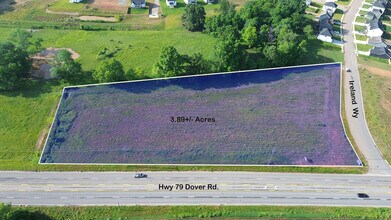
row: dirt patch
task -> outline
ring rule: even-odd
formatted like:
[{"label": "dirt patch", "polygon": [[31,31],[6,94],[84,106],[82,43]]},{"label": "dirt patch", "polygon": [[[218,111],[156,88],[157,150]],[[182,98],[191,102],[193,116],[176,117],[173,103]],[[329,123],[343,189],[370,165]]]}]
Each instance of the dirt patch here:
[{"label": "dirt patch", "polygon": [[87,5],[86,9],[96,9],[104,11],[116,12],[120,12],[126,14],[130,5],[130,1],[128,0],[90,0]]},{"label": "dirt patch", "polygon": [[66,50],[70,52],[71,54],[72,59],[77,59],[81,56],[78,53],[73,50],[69,48],[54,48],[51,47],[47,48],[41,52],[33,56],[33,58],[40,59],[54,59],[54,58],[58,51],[62,50]]},{"label": "dirt patch", "polygon": [[[36,145],[36,150],[42,150],[43,146],[44,143],[49,131],[51,124],[50,124],[40,132]],[[51,118],[53,114],[54,116],[57,106],[57,104],[54,104],[50,111],[49,115]]]},{"label": "dirt patch", "polygon": [[55,57],[58,51],[63,50],[68,50],[71,54],[72,59],[76,59],[80,57],[78,53],[73,50],[69,48],[54,48],[50,47],[35,55],[31,57],[33,62],[32,67],[31,74],[35,77],[47,79],[49,79],[53,78],[50,73],[51,66],[51,62]]},{"label": "dirt patch", "polygon": [[381,76],[390,77],[391,79],[391,71],[386,70],[379,68],[366,65],[364,65],[362,66],[370,72],[377,75]]},{"label": "dirt patch", "polygon": [[113,17],[107,17],[91,16],[80,16],[79,19],[83,21],[100,21],[113,22],[117,22],[117,19]]}]

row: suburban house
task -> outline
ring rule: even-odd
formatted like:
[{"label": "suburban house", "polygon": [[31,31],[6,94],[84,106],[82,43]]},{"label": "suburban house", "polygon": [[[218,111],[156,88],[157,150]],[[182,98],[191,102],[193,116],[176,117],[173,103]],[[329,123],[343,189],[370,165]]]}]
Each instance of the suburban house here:
[{"label": "suburban house", "polygon": [[205,3],[214,3],[216,1],[214,0],[204,0]]},{"label": "suburban house", "polygon": [[332,23],[333,11],[331,10],[326,10],[319,16],[319,20],[318,27],[319,33],[317,37],[317,39],[323,41],[332,43],[331,42],[333,41],[332,36],[333,38],[333,28]]},{"label": "suburban house", "polygon": [[385,47],[374,47],[374,48],[370,50],[370,55],[373,56],[385,59],[388,59],[390,61],[391,56],[391,52]]},{"label": "suburban house", "polygon": [[383,30],[381,28],[381,23],[379,19],[375,18],[376,19],[367,20],[366,23],[367,24],[366,35],[369,37],[381,37],[383,33]]},{"label": "suburban house", "polygon": [[320,32],[318,36],[317,35],[317,39],[323,41],[331,43],[332,41],[332,36],[333,36],[330,30],[326,28],[323,28]]},{"label": "suburban house", "polygon": [[146,6],[146,0],[132,0],[131,7],[134,8],[145,8]]},{"label": "suburban house", "polygon": [[183,1],[187,4],[196,4],[197,2],[197,0],[185,0]]},{"label": "suburban house", "polygon": [[331,24],[329,19],[322,19],[324,20],[320,20],[319,23],[319,31],[321,31],[325,28],[331,31],[333,30],[333,28],[332,24]]},{"label": "suburban house", "polygon": [[366,16],[367,19],[371,20],[377,18],[375,19],[380,19],[382,15],[382,12],[378,9],[374,9],[370,11],[369,10]]},{"label": "suburban house", "polygon": [[166,0],[166,5],[172,8],[176,6],[177,5],[177,1],[175,0]]},{"label": "suburban house", "polygon": [[84,0],[69,0],[69,3],[79,3],[83,1]]},{"label": "suburban house", "polygon": [[336,10],[338,5],[333,2],[325,2],[325,3],[322,8],[323,11],[328,11],[332,13],[333,15]]},{"label": "suburban house", "polygon": [[386,47],[388,46],[381,37],[372,37],[371,39],[370,37],[367,43],[369,45],[375,47]]},{"label": "suburban house", "polygon": [[319,22],[321,22],[321,21],[326,19],[330,22],[333,16],[333,14],[328,11],[325,12],[319,16]]},{"label": "suburban house", "polygon": [[369,9],[372,10],[377,9],[381,11],[383,14],[385,10],[388,3],[388,1],[386,0],[378,0],[373,3],[371,8]]}]

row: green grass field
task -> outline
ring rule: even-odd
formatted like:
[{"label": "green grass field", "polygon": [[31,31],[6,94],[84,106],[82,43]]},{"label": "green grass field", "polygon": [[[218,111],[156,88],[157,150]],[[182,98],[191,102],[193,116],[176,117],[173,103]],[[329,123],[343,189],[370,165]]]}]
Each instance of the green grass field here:
[{"label": "green grass field", "polygon": [[364,23],[365,23],[367,19],[363,16],[357,16],[355,22]]},{"label": "green grass field", "polygon": [[61,95],[61,88],[53,82],[29,81],[21,87],[26,88],[16,92],[0,92],[0,100],[1,106],[0,117],[1,121],[0,126],[0,131],[1,135],[0,142],[0,167],[3,169],[16,169],[26,167],[25,169],[33,169],[38,161],[39,154],[39,149],[37,149],[37,143],[40,135],[47,133],[50,122],[52,119],[58,101]]},{"label": "green grass field", "polygon": [[372,6],[370,5],[364,4],[360,7],[364,9],[368,9]]},{"label": "green grass field", "polygon": [[368,37],[363,35],[355,34],[356,39],[360,41],[366,41],[370,38]]},{"label": "green grass field", "polygon": [[80,3],[69,3],[69,0],[59,0],[50,4],[49,10],[57,12],[81,12],[85,5],[85,3],[89,0],[85,0]]},{"label": "green grass field", "polygon": [[335,2],[339,5],[346,5],[344,6],[351,4],[349,3],[353,0],[340,0],[337,2]]},{"label": "green grass field", "polygon": [[[176,47],[179,52],[185,54],[190,54],[198,52],[204,55],[205,59],[214,59],[213,46],[215,42],[214,38],[208,35],[197,32],[195,33],[183,30],[177,31],[150,31],[146,30],[134,31],[102,31],[96,32],[92,31],[62,30],[46,30],[34,31],[34,36],[44,39],[44,47],[62,47],[71,48],[81,55],[79,60],[82,65],[84,70],[91,71],[96,67],[98,52],[105,47],[113,49],[116,46],[122,49],[116,54],[115,58],[122,62],[125,68],[134,67],[140,67],[147,73],[151,72],[152,67],[158,58],[162,47],[171,45]],[[6,38],[15,29],[8,29],[0,28],[1,37]]]},{"label": "green grass field", "polygon": [[333,19],[341,21],[342,20],[343,12],[342,10],[338,8],[335,12],[333,18]]},{"label": "green grass field", "polygon": [[373,48],[373,46],[364,44],[360,44],[358,43],[356,44],[357,50],[367,52]]},{"label": "green grass field", "polygon": [[[186,5],[183,0],[177,1],[177,6],[173,8],[168,7],[165,0],[160,0],[161,9],[163,14],[165,18],[165,25],[166,29],[170,30],[177,29],[184,29],[182,26],[181,21],[181,17],[184,11],[184,9]],[[207,4],[202,0],[197,0],[197,4],[204,6],[207,18],[209,16],[211,16],[216,15],[220,6],[219,4]]]},{"label": "green grass field", "polygon": [[354,25],[354,27],[355,31],[360,32],[364,32],[362,31],[366,30],[366,27],[361,25]]},{"label": "green grass field", "polygon": [[[360,72],[361,86],[362,86],[366,118],[370,131],[378,146],[389,163],[391,163],[391,136],[389,135],[391,132],[391,128],[390,124],[391,120],[391,77],[380,76],[369,72],[369,71],[361,67]],[[391,71],[390,65],[380,63],[376,62],[376,68],[388,69],[388,71]],[[368,62],[368,59],[364,64],[374,66],[375,61]],[[383,68],[383,66],[387,66],[387,68]],[[360,62],[364,61],[362,58]]]},{"label": "green grass field", "polygon": [[130,219],[134,220],[141,219],[193,219],[197,218],[210,219],[391,219],[391,209],[383,208],[344,207],[326,207],[296,206],[292,207],[288,206],[132,206],[128,207],[120,206],[111,207],[105,206],[100,207],[14,207],[11,209],[21,216],[27,212],[35,219],[49,219],[58,220],[62,219],[73,220],[106,219]]}]

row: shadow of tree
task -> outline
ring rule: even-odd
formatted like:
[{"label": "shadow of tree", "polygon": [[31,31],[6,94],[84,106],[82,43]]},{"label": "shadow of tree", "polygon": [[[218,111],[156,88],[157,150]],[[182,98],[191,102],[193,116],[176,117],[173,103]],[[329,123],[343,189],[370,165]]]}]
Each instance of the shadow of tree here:
[{"label": "shadow of tree", "polygon": [[53,220],[55,219],[43,213],[37,211],[19,210],[15,210],[11,212],[11,215],[5,220]]},{"label": "shadow of tree", "polygon": [[19,88],[18,88],[14,91],[0,91],[0,95],[11,97],[21,96],[27,98],[35,98],[47,93],[53,92],[53,86],[57,86],[60,84],[55,80],[49,80],[47,81],[35,79],[23,79],[20,83]]},{"label": "shadow of tree", "polygon": [[15,5],[18,3],[14,0],[3,0],[1,1],[0,2],[0,15],[1,15],[7,12],[11,12],[11,11],[15,10]]}]

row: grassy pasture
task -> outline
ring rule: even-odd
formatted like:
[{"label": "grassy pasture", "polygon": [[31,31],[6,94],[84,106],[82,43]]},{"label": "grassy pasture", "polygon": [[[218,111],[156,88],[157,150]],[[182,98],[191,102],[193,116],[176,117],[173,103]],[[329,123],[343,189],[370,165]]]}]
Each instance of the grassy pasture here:
[{"label": "grassy pasture", "polygon": [[[389,163],[391,163],[391,136],[389,135],[391,132],[391,90],[390,92],[391,84],[391,69],[389,65],[367,60],[365,63],[367,65],[374,66],[375,62],[377,68],[387,69],[389,76],[383,76],[375,74],[371,72],[364,68],[360,68],[360,74],[361,84],[362,88],[365,107],[366,119],[370,130],[378,146]],[[361,62],[363,61],[363,58],[360,58]]]},{"label": "grassy pasture", "polygon": [[58,0],[50,4],[49,10],[57,12],[81,12],[82,10],[85,6],[88,1],[89,0],[85,0],[79,3],[69,3],[69,0]]}]

